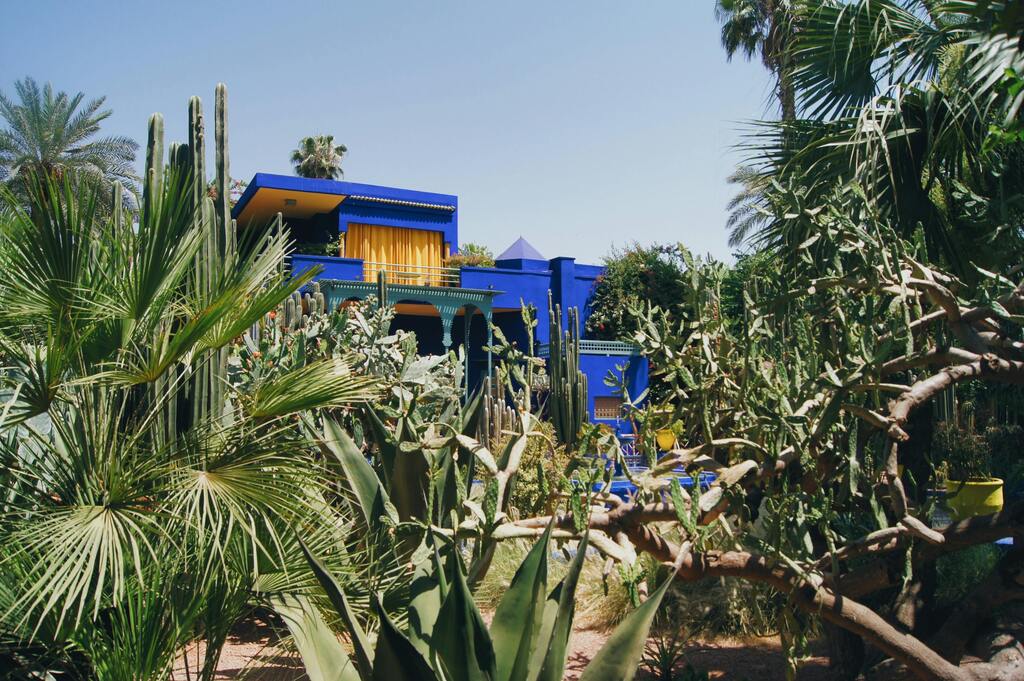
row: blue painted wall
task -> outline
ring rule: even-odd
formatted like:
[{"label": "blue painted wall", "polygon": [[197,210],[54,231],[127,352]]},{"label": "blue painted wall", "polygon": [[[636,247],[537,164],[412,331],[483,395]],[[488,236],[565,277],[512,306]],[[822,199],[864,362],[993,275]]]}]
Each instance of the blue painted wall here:
[{"label": "blue painted wall", "polygon": [[[594,419],[595,401],[597,397],[622,397],[614,387],[605,384],[605,378],[611,373],[617,377],[624,377],[630,398],[635,400],[648,385],[648,361],[640,356],[582,354],[580,358],[580,369],[588,378],[588,411],[593,421],[610,425],[621,434],[631,432],[631,426],[625,419],[613,420]],[[625,367],[624,371],[619,367]]]},{"label": "blue painted wall", "polygon": [[303,254],[292,254],[291,259],[291,268],[296,276],[301,274],[316,266],[320,266],[322,270],[316,279],[335,279],[347,281],[358,281],[363,279],[363,259],[344,258]]}]

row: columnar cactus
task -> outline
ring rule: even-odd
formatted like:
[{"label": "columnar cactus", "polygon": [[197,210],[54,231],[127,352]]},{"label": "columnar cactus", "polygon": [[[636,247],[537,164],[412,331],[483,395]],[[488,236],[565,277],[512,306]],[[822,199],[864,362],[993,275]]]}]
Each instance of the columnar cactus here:
[{"label": "columnar cactus", "polygon": [[490,449],[497,447],[501,442],[503,434],[511,432],[517,432],[521,429],[520,422],[517,412],[512,407],[505,403],[504,392],[498,383],[497,389],[488,376],[484,381],[483,398],[483,416],[479,427],[478,438],[483,445]]},{"label": "columnar cactus", "polygon": [[[165,173],[163,116],[155,114],[150,118],[144,184],[144,209],[150,212],[162,196],[165,180],[186,184],[192,200],[194,219],[206,234],[195,260],[195,266],[188,284],[199,303],[211,300],[217,295],[222,273],[236,261],[235,224],[231,217],[228,190],[230,183],[227,143],[227,103],[226,86],[219,84],[216,90],[215,116],[216,174],[214,185],[217,191],[216,201],[209,196],[205,167],[205,128],[201,100],[193,96],[189,102],[188,144],[170,144],[167,162],[170,171]],[[208,351],[207,356],[198,358],[188,379],[190,386],[191,418],[193,423],[222,418],[226,401],[225,389],[230,349],[225,347]],[[166,381],[156,385],[154,399],[166,401],[165,411],[158,429],[163,437],[171,437],[177,426],[177,405],[168,388],[171,384]]]},{"label": "columnar cactus", "polygon": [[570,448],[576,444],[583,425],[588,420],[587,409],[587,377],[579,369],[579,325],[578,310],[574,307],[567,309],[568,327],[563,331],[563,318],[560,306],[554,304],[549,293],[549,364],[550,386],[549,408],[550,416],[558,441]]}]

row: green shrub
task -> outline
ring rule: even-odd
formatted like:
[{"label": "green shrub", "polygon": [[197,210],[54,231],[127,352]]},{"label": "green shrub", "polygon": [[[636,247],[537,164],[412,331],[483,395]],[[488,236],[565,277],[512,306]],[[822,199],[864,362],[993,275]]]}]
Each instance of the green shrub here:
[{"label": "green shrub", "polygon": [[465,243],[460,246],[459,253],[453,254],[446,259],[446,266],[457,268],[465,266],[476,267],[494,267],[495,261],[493,253],[488,247],[473,243]]},{"label": "green shrub", "polygon": [[991,476],[992,467],[989,446],[984,436],[949,422],[942,422],[937,425],[933,438],[932,447],[933,461],[937,464],[945,463],[948,467],[948,480],[959,480],[986,479]]},{"label": "green shrub", "polygon": [[1024,475],[1024,461],[1021,456],[1024,451],[1024,429],[1017,425],[991,426],[984,431],[984,436],[991,459],[991,470],[993,475],[1004,480],[1008,489],[1015,489]]},{"label": "green shrub", "polygon": [[995,545],[983,544],[942,556],[936,562],[936,585],[935,598],[938,605],[951,605],[959,602],[992,572],[999,558],[999,550]]},{"label": "green shrub", "polygon": [[670,312],[684,300],[686,284],[684,277],[685,266],[680,245],[654,245],[647,247],[634,243],[622,250],[614,249],[604,260],[605,271],[598,279],[586,328],[589,336],[597,339],[632,341],[639,324],[630,310],[650,303]]}]

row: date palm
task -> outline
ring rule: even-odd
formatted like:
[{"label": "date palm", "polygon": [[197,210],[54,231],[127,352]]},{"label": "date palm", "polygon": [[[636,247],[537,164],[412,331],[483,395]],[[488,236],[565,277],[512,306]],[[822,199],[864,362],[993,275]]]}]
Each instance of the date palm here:
[{"label": "date palm", "polygon": [[792,63],[789,49],[794,29],[792,0],[717,0],[715,12],[721,24],[721,41],[729,60],[739,52],[748,60],[759,57],[765,67],[772,73],[775,80],[776,93],[783,120],[793,120],[796,116],[796,95],[792,80]]},{"label": "date palm", "polygon": [[135,188],[136,179],[134,169],[135,154],[139,145],[132,139],[121,136],[99,136],[101,123],[111,115],[111,110],[102,108],[106,99],[102,97],[86,101],[83,93],[70,94],[55,90],[50,83],[40,86],[34,79],[27,77],[15,83],[16,100],[0,92],[0,115],[6,123],[6,129],[0,131],[0,178],[20,183],[19,193],[24,191],[24,179],[30,175],[42,175],[58,179],[69,173],[81,180],[105,189],[117,180],[128,190]]},{"label": "date palm", "polygon": [[301,177],[320,179],[338,179],[344,175],[340,165],[348,147],[342,144],[335,144],[333,135],[318,135],[303,138],[299,143],[298,148],[292,152],[291,160],[295,168],[295,173]]}]

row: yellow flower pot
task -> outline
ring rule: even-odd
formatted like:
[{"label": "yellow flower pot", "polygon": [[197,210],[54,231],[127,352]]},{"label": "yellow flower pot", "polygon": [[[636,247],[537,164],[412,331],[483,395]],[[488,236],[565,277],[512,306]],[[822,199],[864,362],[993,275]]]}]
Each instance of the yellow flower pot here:
[{"label": "yellow flower pot", "polygon": [[1000,511],[1003,507],[1003,480],[996,478],[986,480],[975,480],[964,482],[952,480],[946,480],[947,502],[953,513],[955,519],[960,520],[974,516],[987,515]]},{"label": "yellow flower pot", "polygon": [[656,433],[656,439],[658,447],[662,451],[669,451],[674,447],[676,440],[674,432],[670,429],[659,429]]}]

